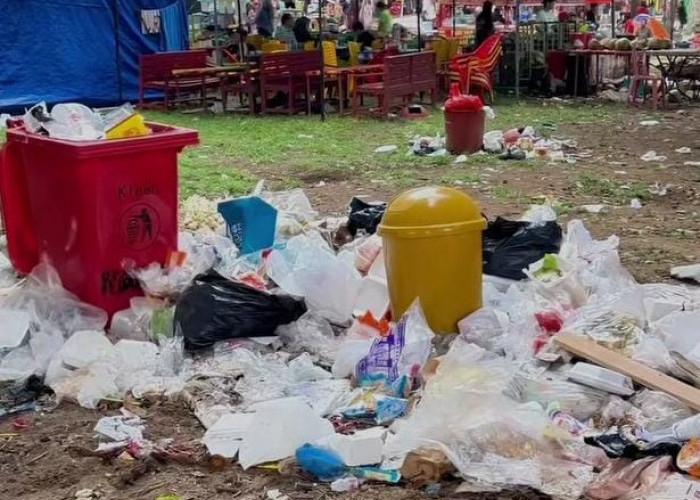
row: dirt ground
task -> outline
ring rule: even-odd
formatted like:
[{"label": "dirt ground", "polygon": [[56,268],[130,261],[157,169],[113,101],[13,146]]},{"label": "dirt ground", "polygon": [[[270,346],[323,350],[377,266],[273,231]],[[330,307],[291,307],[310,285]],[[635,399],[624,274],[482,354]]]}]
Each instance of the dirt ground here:
[{"label": "dirt ground", "polygon": [[[640,116],[632,115],[613,126],[585,123],[559,128],[557,135],[577,140],[580,159],[575,165],[542,163],[536,166],[494,160],[492,166],[482,167],[478,184],[458,186],[477,198],[488,218],[518,215],[534,200],[545,197],[558,203],[563,219],[582,218],[596,237],[619,236],[622,261],[640,282],[668,280],[669,267],[700,261],[697,237],[700,227],[700,167],[683,165],[687,161],[700,161],[700,110],[672,111],[659,114],[659,125],[640,126]],[[73,499],[78,490],[89,488],[105,500],[153,499],[172,492],[182,500],[263,499],[267,489],[278,489],[292,500],[318,500],[340,496],[351,499],[371,498],[401,500],[427,496],[422,492],[403,487],[367,486],[357,493],[345,495],[332,494],[326,486],[316,486],[307,478],[262,471],[244,472],[232,464],[216,471],[201,455],[202,449],[197,443],[204,430],[183,403],[175,401],[153,406],[146,411],[146,435],[151,439],[174,438],[181,448],[190,450],[184,464],[174,461],[141,463],[101,459],[88,453],[97,446],[92,430],[99,417],[116,411],[89,411],[66,403],[51,412],[24,414],[28,427],[18,431],[11,418],[0,420],[0,500],[52,500]],[[319,212],[342,214],[351,195],[362,194],[374,199],[388,199],[398,191],[381,183],[363,184],[329,180],[304,186]],[[538,498],[532,492],[471,496],[485,500],[500,498]],[[426,168],[423,180],[428,184],[444,177],[447,167]],[[668,158],[664,161],[644,162],[639,157],[651,149]],[[449,482],[440,491],[438,497],[470,496],[453,494],[458,482]],[[593,215],[579,208],[583,205],[605,203],[605,211]],[[668,188],[665,195],[649,194],[646,188],[655,184]],[[635,210],[629,206],[630,198],[641,195],[643,207]],[[691,154],[678,153],[674,150],[685,145],[693,149]]]},{"label": "dirt ground", "polygon": [[[700,108],[660,113],[653,118],[661,123],[653,126],[639,124],[650,118],[640,115],[628,115],[615,125],[592,123],[560,126],[554,136],[577,140],[580,157],[576,164],[538,162],[535,166],[493,159],[493,165],[480,168],[480,183],[455,185],[477,199],[486,217],[493,219],[498,216],[517,217],[532,203],[542,203],[545,198],[559,204],[560,220],[582,219],[596,238],[604,238],[614,234],[620,238],[620,254],[623,262],[638,281],[645,282],[668,280],[670,267],[700,261],[696,239],[700,231],[700,166],[686,166],[684,162],[700,160]],[[371,199],[388,200],[402,190],[386,187],[383,183],[361,184],[349,180],[338,182],[327,181],[321,186],[316,183],[304,187],[320,213],[344,213],[350,196],[361,194]],[[420,179],[427,184],[444,179],[446,173],[456,177],[453,168],[439,166],[425,169]],[[644,162],[639,157],[651,150],[667,158],[663,161]],[[597,214],[588,213],[582,205],[605,204],[604,212]],[[668,188],[664,196],[649,193],[647,189],[655,185]],[[630,208],[630,200],[637,196],[642,197],[642,209]],[[676,153],[676,148],[691,147],[691,154]]]}]

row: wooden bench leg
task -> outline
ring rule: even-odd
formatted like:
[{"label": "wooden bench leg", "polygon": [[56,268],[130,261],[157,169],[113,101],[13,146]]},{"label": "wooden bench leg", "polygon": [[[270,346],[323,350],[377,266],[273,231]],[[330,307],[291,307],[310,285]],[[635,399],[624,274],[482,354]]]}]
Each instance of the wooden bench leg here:
[{"label": "wooden bench leg", "polygon": [[310,75],[306,75],[306,95],[307,113],[309,116],[312,114],[311,101],[311,80]]}]

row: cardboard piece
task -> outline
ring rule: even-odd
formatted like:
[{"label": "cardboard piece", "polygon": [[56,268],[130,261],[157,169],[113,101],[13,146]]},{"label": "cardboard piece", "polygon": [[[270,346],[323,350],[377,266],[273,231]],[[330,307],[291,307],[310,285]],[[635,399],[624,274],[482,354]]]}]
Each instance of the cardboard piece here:
[{"label": "cardboard piece", "polygon": [[254,419],[255,413],[232,413],[221,416],[216,423],[209,428],[202,439],[203,444],[206,446],[210,455],[217,455],[227,458],[234,458],[237,454],[244,435],[248,427]]},{"label": "cardboard piece", "polygon": [[646,387],[663,392],[672,396],[684,403],[693,410],[700,411],[700,390],[618,353],[597,344],[587,337],[575,335],[561,335],[554,337],[555,343],[567,351],[601,366],[614,370],[621,374],[629,376],[637,383]]},{"label": "cardboard piece", "polygon": [[435,449],[423,448],[408,453],[401,468],[401,475],[415,487],[420,487],[426,484],[439,483],[443,476],[453,471],[454,467],[450,461],[443,452]]}]

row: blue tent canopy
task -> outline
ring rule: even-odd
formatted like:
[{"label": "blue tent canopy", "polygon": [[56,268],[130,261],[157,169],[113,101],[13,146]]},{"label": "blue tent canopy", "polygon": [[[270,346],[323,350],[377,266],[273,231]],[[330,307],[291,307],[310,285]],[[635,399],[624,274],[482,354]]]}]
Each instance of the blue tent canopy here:
[{"label": "blue tent canopy", "polygon": [[[107,106],[138,98],[139,55],[168,50],[183,50],[188,47],[187,14],[184,0],[0,0],[0,39],[3,47],[0,51],[0,111],[17,111],[41,101],[51,103],[72,101],[94,106]],[[158,17],[159,33],[145,34],[141,22],[144,11],[150,11]]]}]

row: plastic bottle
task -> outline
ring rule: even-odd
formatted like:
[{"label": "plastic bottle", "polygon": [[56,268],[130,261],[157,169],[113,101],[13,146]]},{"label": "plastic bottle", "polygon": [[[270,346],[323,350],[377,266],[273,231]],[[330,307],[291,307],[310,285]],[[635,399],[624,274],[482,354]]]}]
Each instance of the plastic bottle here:
[{"label": "plastic bottle", "polygon": [[330,487],[333,492],[353,492],[359,490],[361,483],[359,479],[353,476],[347,476],[336,480],[331,483]]}]

